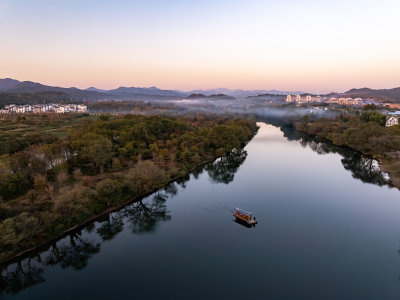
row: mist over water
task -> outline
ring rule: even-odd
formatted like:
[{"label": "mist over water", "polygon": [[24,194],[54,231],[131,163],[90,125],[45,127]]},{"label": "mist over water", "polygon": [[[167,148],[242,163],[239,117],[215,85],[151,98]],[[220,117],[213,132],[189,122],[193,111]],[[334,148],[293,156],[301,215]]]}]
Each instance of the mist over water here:
[{"label": "mist over water", "polygon": [[[253,115],[262,118],[284,119],[291,118],[300,118],[306,115],[311,116],[314,118],[333,118],[338,114],[331,110],[326,110],[322,107],[310,107],[308,108],[298,107],[291,105],[276,105],[262,101],[258,101],[247,99],[224,100],[202,99],[185,99],[181,100],[155,101],[150,102],[156,107],[161,105],[166,109],[160,113],[170,116],[194,113],[205,113],[221,115],[225,114],[234,115]],[[147,111],[142,114],[159,114],[160,110],[155,109],[154,111]]]}]

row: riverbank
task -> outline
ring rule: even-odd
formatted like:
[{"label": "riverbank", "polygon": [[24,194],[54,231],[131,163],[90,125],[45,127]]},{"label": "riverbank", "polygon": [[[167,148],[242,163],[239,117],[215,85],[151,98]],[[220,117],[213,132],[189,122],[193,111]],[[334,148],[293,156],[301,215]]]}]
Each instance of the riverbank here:
[{"label": "riverbank", "polygon": [[389,175],[392,184],[400,190],[400,159],[386,158],[384,159],[378,160],[381,170]]},{"label": "riverbank", "polygon": [[319,137],[327,140],[335,145],[348,147],[365,155],[373,158],[378,161],[381,170],[389,175],[392,185],[400,189],[400,158],[399,154],[400,144],[400,130],[399,126],[395,126],[387,128],[373,121],[366,122],[355,116],[343,116],[336,119],[326,119],[310,120],[304,117],[303,120],[293,122],[293,126],[296,131],[305,133],[309,135]]},{"label": "riverbank", "polygon": [[[100,116],[98,120],[87,120],[84,125],[79,125],[65,137],[60,137],[50,145],[34,145],[23,151],[4,158],[0,168],[0,189],[4,189],[9,198],[0,204],[0,263],[10,260],[60,237],[101,216],[135,201],[163,187],[169,183],[185,176],[197,168],[229,153],[234,149],[242,149],[258,130],[254,121],[239,119],[197,116],[193,118],[168,118],[155,116],[149,117],[127,115],[114,118]],[[26,194],[14,198],[10,196],[19,192],[16,174],[22,181],[27,181],[31,188]],[[63,161],[60,156],[68,157]],[[28,165],[22,169],[21,164]]]},{"label": "riverbank", "polygon": [[19,260],[23,259],[25,257],[29,256],[30,253],[36,252],[39,250],[44,250],[53,243],[86,226],[91,223],[96,221],[109,214],[120,210],[127,206],[137,202],[154,193],[161,189],[166,188],[170,184],[179,180],[183,179],[188,176],[193,172],[204,167],[206,165],[213,162],[219,158],[215,157],[209,160],[202,163],[198,166],[190,170],[185,174],[172,179],[165,183],[160,184],[160,186],[156,187],[152,190],[146,192],[140,195],[137,195],[131,199],[129,195],[126,195],[126,201],[121,204],[109,208],[105,210],[98,214],[92,216],[80,223],[75,225],[56,236],[52,237],[48,240],[41,244],[20,252],[5,260],[0,262],[0,267],[3,265],[7,265]]}]

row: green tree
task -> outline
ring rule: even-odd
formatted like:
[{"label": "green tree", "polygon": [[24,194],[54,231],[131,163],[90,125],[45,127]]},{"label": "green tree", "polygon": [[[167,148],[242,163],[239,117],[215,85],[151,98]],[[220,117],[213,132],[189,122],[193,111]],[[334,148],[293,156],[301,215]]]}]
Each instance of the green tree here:
[{"label": "green tree", "polygon": [[114,154],[112,145],[111,141],[107,138],[99,135],[91,134],[87,134],[81,142],[81,146],[78,152],[78,156],[81,161],[93,166],[94,169],[98,171],[103,172],[105,167],[110,164],[111,159]]},{"label": "green tree", "polygon": [[105,202],[107,207],[111,207],[116,202],[117,198],[117,194],[121,191],[119,182],[115,180],[109,179],[105,179],[97,184],[96,187],[96,191],[101,201]]},{"label": "green tree", "polygon": [[367,111],[362,113],[360,119],[366,122],[374,122],[381,126],[385,126],[386,122],[386,116],[376,111]]}]

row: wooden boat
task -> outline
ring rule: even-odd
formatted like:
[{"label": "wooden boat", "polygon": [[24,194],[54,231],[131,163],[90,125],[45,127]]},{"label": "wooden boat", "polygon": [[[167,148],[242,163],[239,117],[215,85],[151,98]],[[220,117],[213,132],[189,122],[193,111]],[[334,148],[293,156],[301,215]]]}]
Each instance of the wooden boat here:
[{"label": "wooden boat", "polygon": [[249,225],[253,225],[257,224],[257,222],[256,218],[252,216],[252,214],[244,210],[239,208],[235,208],[233,214],[237,221],[243,222]]}]

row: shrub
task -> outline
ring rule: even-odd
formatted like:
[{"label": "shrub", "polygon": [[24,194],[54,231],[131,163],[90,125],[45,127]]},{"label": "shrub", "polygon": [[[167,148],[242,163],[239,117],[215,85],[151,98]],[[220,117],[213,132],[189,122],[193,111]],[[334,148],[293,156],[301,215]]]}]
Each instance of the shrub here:
[{"label": "shrub", "polygon": [[29,190],[27,194],[26,195],[27,199],[32,203],[36,200],[38,195],[37,192],[38,191],[33,190]]},{"label": "shrub", "polygon": [[46,176],[45,176],[41,174],[37,174],[35,175],[34,176],[34,186],[35,190],[40,191],[45,191],[47,187],[48,184]]},{"label": "shrub", "polygon": [[115,180],[109,179],[105,179],[97,184],[96,189],[100,201],[105,203],[107,207],[110,207],[116,203],[118,199],[118,195],[121,191],[119,182]]},{"label": "shrub", "polygon": [[90,202],[94,199],[94,195],[91,189],[78,184],[68,190],[61,191],[61,193],[54,201],[54,210],[58,213],[68,216],[69,218],[82,219],[76,216],[89,215],[89,211],[88,207]]},{"label": "shrub", "polygon": [[37,217],[33,216],[26,212],[24,212],[14,217],[10,218],[3,221],[0,225],[0,245],[8,250],[15,250],[23,247],[23,243],[25,243],[37,233],[39,228],[39,221]]},{"label": "shrub", "polygon": [[125,178],[125,181],[128,188],[137,195],[150,191],[156,187],[164,183],[167,179],[165,172],[150,161],[140,161],[132,168],[129,171]]}]

